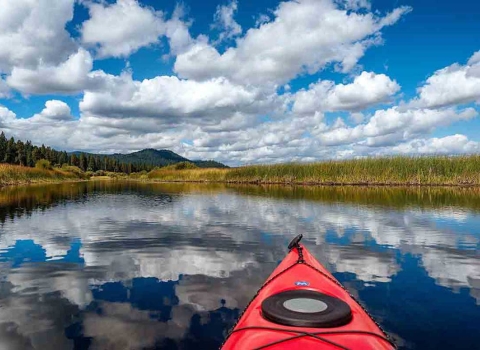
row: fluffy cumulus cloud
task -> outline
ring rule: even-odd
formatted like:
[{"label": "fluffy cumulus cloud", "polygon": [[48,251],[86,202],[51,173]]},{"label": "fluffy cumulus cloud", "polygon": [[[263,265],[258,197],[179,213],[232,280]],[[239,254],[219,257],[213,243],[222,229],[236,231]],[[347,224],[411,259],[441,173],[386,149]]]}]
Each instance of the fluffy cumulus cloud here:
[{"label": "fluffy cumulus cloud", "polygon": [[60,0],[53,2],[46,0],[20,0],[16,1],[0,0],[0,72],[9,73],[13,67],[19,66],[33,69],[40,64],[52,65],[64,61],[75,49],[75,45],[69,34],[65,29],[65,24],[73,18],[73,8],[74,0]]},{"label": "fluffy cumulus cloud", "polygon": [[430,107],[438,107],[456,104],[461,104],[473,102],[480,103],[480,50],[472,56],[466,65],[455,64],[437,71],[427,79],[426,84],[419,88],[419,97],[414,103],[418,105]]},{"label": "fluffy cumulus cloud", "polygon": [[73,118],[71,114],[71,110],[69,106],[65,103],[61,101],[55,100],[51,100],[46,102],[44,110],[40,113],[35,115],[36,116],[32,117],[38,120],[59,121],[71,121]]},{"label": "fluffy cumulus cloud", "polygon": [[383,74],[377,74],[370,72],[363,72],[350,84],[343,84],[335,85],[333,81],[322,80],[315,84],[311,84],[308,90],[302,90],[295,95],[293,108],[295,112],[303,114],[311,114],[317,111],[337,111],[342,110],[351,111],[362,110],[372,105],[388,101],[391,97],[401,89],[398,83],[387,76]]},{"label": "fluffy cumulus cloud", "polygon": [[29,118],[19,118],[15,113],[0,105],[0,129],[6,133],[8,137],[12,136],[25,140],[37,140],[38,144],[44,143],[57,149],[62,150],[69,145],[69,139],[77,134],[77,142],[81,140],[78,137],[83,132],[87,131],[81,127],[79,122],[71,115],[70,107],[64,102],[57,100],[48,100],[43,110]]},{"label": "fluffy cumulus cloud", "polygon": [[77,52],[68,57],[68,59],[58,65],[51,65],[43,64],[32,69],[23,67],[14,67],[10,76],[6,79],[9,86],[25,94],[50,94],[54,93],[61,94],[73,94],[78,93],[87,87],[89,79],[89,73],[93,66],[93,60],[89,52],[80,48]]},{"label": "fluffy cumulus cloud", "polygon": [[337,128],[333,128],[319,135],[319,139],[326,145],[333,145],[350,144],[362,141],[369,146],[379,146],[386,145],[411,138],[415,136],[431,132],[436,128],[440,126],[445,126],[457,121],[473,119],[478,114],[472,107],[461,111],[454,109],[435,110],[425,109],[403,111],[396,106],[387,110],[380,110],[376,112],[367,123],[358,125],[352,128],[347,126],[341,126]]},{"label": "fluffy cumulus cloud", "polygon": [[11,111],[7,108],[0,105],[0,127],[3,128],[7,128],[16,118],[16,114]]},{"label": "fluffy cumulus cloud", "polygon": [[242,33],[242,29],[240,25],[234,20],[234,15],[238,9],[238,3],[236,0],[232,0],[228,5],[219,5],[215,14],[214,18],[215,22],[212,28],[218,28],[221,32],[218,39],[218,42],[221,42],[225,40],[234,38]]},{"label": "fluffy cumulus cloud", "polygon": [[86,91],[84,98],[80,104],[81,110],[86,113],[114,118],[130,118],[133,114],[137,117],[151,117],[168,124],[176,124],[187,119],[195,119],[197,124],[207,123],[211,120],[216,123],[233,110],[238,109],[245,111],[250,109],[255,110],[257,101],[261,97],[259,91],[234,84],[224,78],[215,78],[207,81],[199,82],[188,80],[183,80],[173,76],[159,76],[152,79],[146,79],[142,81],[135,81],[127,72],[120,76],[103,75],[104,86],[96,91]]},{"label": "fluffy cumulus cloud", "polygon": [[140,5],[137,0],[118,0],[115,4],[99,3],[87,3],[90,15],[90,19],[84,22],[81,29],[82,35],[82,41],[85,45],[96,47],[97,51],[99,57],[127,57],[138,49],[158,42],[160,36],[165,34],[166,30],[166,25],[163,19],[163,14],[152,9]]},{"label": "fluffy cumulus cloud", "polygon": [[416,139],[393,147],[392,151],[396,153],[409,154],[414,154],[418,153],[425,154],[451,154],[474,153],[480,152],[480,143],[478,142],[469,140],[465,135],[455,134],[457,135],[447,136],[442,138],[420,139]]},{"label": "fluffy cumulus cloud", "polygon": [[[454,64],[432,73],[410,100],[400,101],[405,95],[395,77],[369,70],[358,63],[372,45],[383,45],[382,33],[384,28],[395,24],[410,11],[409,7],[394,8],[388,13],[374,12],[368,0],[295,0],[282,2],[266,16],[257,16],[258,22],[253,28],[242,28],[234,16],[243,9],[241,1],[232,0],[221,3],[212,14],[214,21],[209,33],[193,35],[191,28],[196,16],[178,5],[172,13],[158,11],[139,0],[119,0],[112,2],[85,0],[79,2],[89,11],[89,18],[76,26],[80,36],[73,39],[65,28],[73,17],[74,0],[62,0],[47,6],[46,0],[0,1],[0,98],[24,97],[54,94],[43,110],[29,118],[18,118],[14,112],[0,105],[0,127],[9,135],[50,145],[60,149],[100,152],[129,152],[146,148],[167,148],[190,158],[213,158],[231,165],[266,162],[300,161],[400,153],[478,153],[478,141],[461,134],[439,137],[434,132],[455,123],[466,123],[477,117],[480,97],[480,52],[476,52],[462,64]],[[95,69],[95,60],[111,57],[126,58],[141,48],[159,45],[163,37],[166,43],[163,56],[158,55],[158,65],[173,63],[173,73],[139,79],[130,67],[118,75]],[[61,101],[62,95],[78,95],[80,116],[73,119],[70,106]],[[302,81],[315,82],[302,87]]]},{"label": "fluffy cumulus cloud", "polygon": [[236,47],[230,47],[223,55],[205,41],[199,41],[186,52],[178,55],[175,64],[175,70],[181,77],[203,80],[218,76],[224,76],[237,82],[261,84],[267,83],[280,84],[285,83],[304,72],[313,73],[320,70],[330,63],[337,63],[339,70],[347,72],[353,69],[368,47],[381,42],[380,31],[383,27],[394,24],[400,16],[411,9],[405,7],[399,8],[384,17],[378,17],[370,13],[364,15],[339,9],[331,0],[301,0],[282,2],[274,12],[275,18],[272,22],[265,23],[258,28],[249,29],[244,37],[238,39]]}]

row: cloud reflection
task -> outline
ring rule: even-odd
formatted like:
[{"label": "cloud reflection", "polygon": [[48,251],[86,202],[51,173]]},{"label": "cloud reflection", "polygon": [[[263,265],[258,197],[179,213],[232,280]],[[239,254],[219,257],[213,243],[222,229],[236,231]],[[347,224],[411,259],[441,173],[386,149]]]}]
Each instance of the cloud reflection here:
[{"label": "cloud reflection", "polygon": [[[213,339],[217,347],[224,332],[286,252],[286,243],[295,233],[305,233],[305,242],[315,255],[334,272],[353,274],[354,278],[366,288],[392,283],[402,269],[401,255],[408,254],[418,256],[427,273],[437,284],[457,291],[461,288],[468,288],[471,296],[480,302],[480,260],[476,251],[464,247],[477,247],[480,242],[478,234],[470,228],[479,220],[475,213],[449,208],[443,210],[410,208],[394,209],[337,202],[333,204],[322,201],[278,198],[237,193],[228,189],[206,192],[172,192],[170,187],[156,186],[138,190],[111,193],[95,192],[79,201],[74,199],[44,211],[36,211],[3,224],[0,236],[0,308],[0,345],[9,348],[35,346],[45,348],[71,348],[72,342],[81,340],[93,348],[132,349],[155,347],[165,347],[169,344],[206,344]],[[47,337],[53,339],[51,344],[46,342]],[[357,284],[349,284],[350,288],[356,288]],[[210,338],[202,338],[205,332]]]}]

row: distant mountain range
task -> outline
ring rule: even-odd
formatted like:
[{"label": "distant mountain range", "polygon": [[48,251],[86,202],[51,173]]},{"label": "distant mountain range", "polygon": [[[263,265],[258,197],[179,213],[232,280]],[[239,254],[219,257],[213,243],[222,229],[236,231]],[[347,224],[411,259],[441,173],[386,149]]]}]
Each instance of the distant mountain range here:
[{"label": "distant mountain range", "polygon": [[183,162],[190,162],[201,168],[227,168],[228,166],[212,160],[190,160],[179,155],[169,150],[144,149],[140,151],[127,154],[121,154],[117,153],[113,154],[94,154],[78,151],[70,153],[78,156],[81,154],[112,158],[122,163],[131,164],[147,164],[157,166],[165,166]]}]

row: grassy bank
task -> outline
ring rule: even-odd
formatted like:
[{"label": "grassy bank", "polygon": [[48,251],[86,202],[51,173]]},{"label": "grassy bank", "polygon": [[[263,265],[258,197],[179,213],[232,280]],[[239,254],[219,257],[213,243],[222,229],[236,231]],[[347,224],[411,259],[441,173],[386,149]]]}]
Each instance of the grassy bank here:
[{"label": "grassy bank", "polygon": [[10,185],[16,185],[34,183],[46,183],[50,182],[73,181],[87,178],[84,173],[75,170],[76,167],[69,167],[62,169],[43,169],[26,167],[6,164],[0,164],[0,187]]},{"label": "grassy bank", "polygon": [[341,161],[330,161],[306,164],[294,163],[271,165],[259,165],[225,169],[176,168],[173,166],[154,170],[139,179],[146,180],[173,182],[216,182],[239,183],[278,184],[352,185],[457,185],[465,186],[480,185],[480,155],[449,157],[440,156],[430,157],[397,157],[371,158]]},{"label": "grassy bank", "polygon": [[125,179],[157,182],[200,182],[223,183],[256,184],[300,184],[323,185],[382,185],[386,186],[421,185],[480,186],[480,155],[454,157],[396,157],[374,158],[340,161],[330,161],[304,164],[294,163],[271,165],[256,165],[222,169],[210,168],[206,169],[197,167],[191,163],[181,163],[161,168],[157,168],[149,172],[134,173],[129,175],[121,173],[97,172],[83,172],[78,167],[67,166],[52,169],[47,163],[45,168],[31,168],[4,164],[0,164],[0,186],[20,184],[71,181],[91,178],[96,179]]}]

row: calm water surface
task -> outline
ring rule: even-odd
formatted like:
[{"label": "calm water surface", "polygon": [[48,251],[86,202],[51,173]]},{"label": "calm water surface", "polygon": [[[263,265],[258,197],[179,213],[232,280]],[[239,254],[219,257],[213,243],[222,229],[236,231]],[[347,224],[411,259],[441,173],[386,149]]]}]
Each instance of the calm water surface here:
[{"label": "calm water surface", "polygon": [[247,187],[99,182],[1,189],[0,194],[0,349],[217,349],[245,305],[287,252],[286,245],[295,234],[303,233],[305,244],[367,308],[403,349],[479,349],[480,343],[480,189],[398,189]]}]

